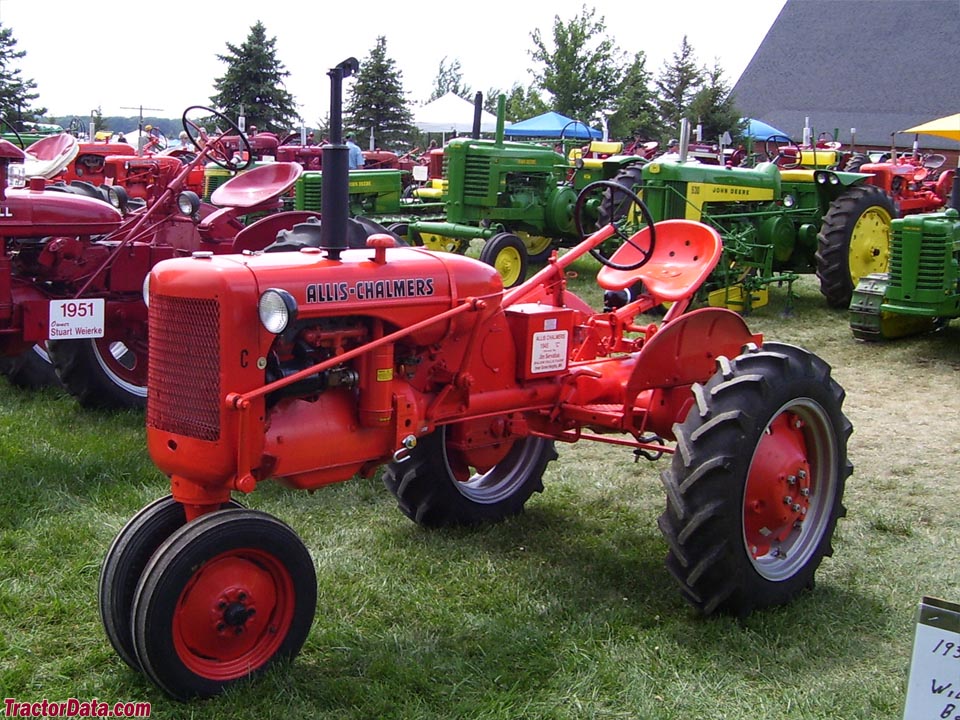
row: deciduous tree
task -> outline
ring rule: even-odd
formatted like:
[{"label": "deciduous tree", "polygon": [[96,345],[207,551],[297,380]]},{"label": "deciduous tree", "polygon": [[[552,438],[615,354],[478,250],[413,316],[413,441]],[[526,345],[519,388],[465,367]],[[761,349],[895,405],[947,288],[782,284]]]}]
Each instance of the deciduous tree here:
[{"label": "deciduous tree", "polygon": [[618,89],[626,67],[625,53],[619,49],[609,35],[603,17],[595,18],[596,12],[584,6],[579,15],[565,23],[556,15],[548,43],[538,28],[531,35],[535,47],[530,53],[532,60],[542,66],[534,72],[537,85],[551,95],[550,105],[554,111],[575,119],[589,120],[614,107]]},{"label": "deciduous tree", "polygon": [[470,86],[464,83],[459,59],[453,59],[448,64],[445,56],[440,63],[437,75],[434,81],[434,87],[427,102],[431,102],[451,92],[464,99],[472,100],[473,92]]}]

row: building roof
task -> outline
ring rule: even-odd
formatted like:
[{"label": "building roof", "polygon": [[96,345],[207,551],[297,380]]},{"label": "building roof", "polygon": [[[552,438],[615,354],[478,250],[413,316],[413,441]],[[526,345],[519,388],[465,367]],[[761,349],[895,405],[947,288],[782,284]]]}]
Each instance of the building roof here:
[{"label": "building roof", "polygon": [[[734,99],[743,116],[755,118],[782,129],[800,141],[807,118],[815,136],[839,130],[838,139],[846,144],[890,147],[892,133],[960,111],[960,0],[788,0],[733,89]],[[957,149],[957,142],[932,136],[921,136],[921,147]],[[905,148],[913,144],[913,135],[895,135],[897,147]]]}]

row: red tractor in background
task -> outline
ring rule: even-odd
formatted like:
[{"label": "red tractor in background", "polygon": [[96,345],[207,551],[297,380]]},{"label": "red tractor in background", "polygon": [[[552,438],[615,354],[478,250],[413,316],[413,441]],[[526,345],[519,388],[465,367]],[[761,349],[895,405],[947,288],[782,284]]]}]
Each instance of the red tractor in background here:
[{"label": "red tractor in background", "polygon": [[[210,160],[231,172],[243,169],[250,161],[241,162],[221,145],[220,136],[210,136],[193,117],[200,111],[233,129],[232,121],[206,108],[191,107],[183,115],[184,126],[198,151],[187,165],[173,157],[131,157],[122,160],[131,178],[134,169],[143,170],[150,180],[143,185],[146,205],[132,211],[127,191],[117,184],[107,187],[113,205],[83,194],[56,191],[41,177],[31,179],[28,188],[14,189],[6,186],[9,174],[20,174],[24,153],[7,140],[0,143],[0,352],[5,358],[1,368],[11,380],[29,385],[48,374],[47,354],[61,383],[85,405],[105,407],[144,406],[147,380],[147,313],[141,291],[144,278],[155,262],[172,257],[260,249],[250,243],[253,237],[275,240],[279,230],[290,230],[316,213],[276,213],[281,207],[280,196],[288,191],[302,172],[299,164],[277,163],[242,174],[220,188],[208,204],[188,188],[196,170]],[[259,220],[252,236],[240,217],[261,212],[273,213]]]},{"label": "red tractor in background", "polygon": [[856,156],[847,166],[854,171],[873,175],[867,182],[882,189],[892,198],[900,216],[939,211],[945,207],[951,194],[956,168],[945,168],[946,158],[943,154],[922,154],[915,150],[911,153],[897,155],[895,149],[883,160],[872,162],[868,156]]},{"label": "red tractor in background", "polygon": [[[663,476],[667,505],[658,522],[668,544],[667,565],[684,595],[700,612],[737,614],[789,602],[809,587],[831,544],[850,467],[846,447],[852,428],[842,411],[844,394],[824,361],[800,347],[762,341],[735,312],[714,306],[690,310],[691,299],[722,256],[720,234],[704,224],[683,219],[654,223],[639,198],[620,184],[604,180],[584,188],[573,208],[579,229],[594,192],[625,193],[648,226],[629,236],[609,223],[509,291],[492,266],[464,256],[401,246],[388,234],[373,234],[362,248],[348,248],[348,169],[340,122],[340,82],[359,68],[352,57],[331,70],[331,145],[324,148],[323,207],[317,235],[298,252],[199,256],[162,261],[152,268],[144,291],[150,304],[147,444],[154,462],[170,478],[171,494],[144,507],[117,535],[100,568],[99,607],[107,636],[120,657],[176,699],[213,695],[300,651],[317,609],[315,564],[295,531],[267,513],[243,508],[230,497],[272,478],[288,487],[311,490],[386,467],[381,477],[402,511],[416,523],[431,527],[493,522],[521,512],[532,495],[543,490],[544,471],[557,456],[554,444],[589,440],[626,448],[629,459],[673,457]],[[598,312],[566,288],[570,264],[589,253],[603,264],[596,282],[609,293],[610,306]],[[667,302],[670,308],[658,323],[643,318],[644,313]]]}]

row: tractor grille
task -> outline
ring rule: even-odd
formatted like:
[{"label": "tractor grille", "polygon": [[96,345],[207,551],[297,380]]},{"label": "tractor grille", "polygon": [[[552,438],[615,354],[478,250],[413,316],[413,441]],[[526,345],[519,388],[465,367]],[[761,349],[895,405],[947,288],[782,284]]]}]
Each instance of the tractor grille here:
[{"label": "tractor grille", "polygon": [[322,177],[319,172],[304,172],[298,180],[295,187],[295,209],[301,211],[308,211],[319,212],[321,209],[321,193]]},{"label": "tractor grille", "polygon": [[[909,293],[911,289],[904,286],[913,284],[912,291],[916,293],[931,292],[934,300],[940,299],[944,290],[944,259],[950,255],[953,239],[950,235],[930,231],[939,229],[932,223],[927,223],[922,233],[913,229],[899,228],[892,232],[889,261],[889,280],[888,291],[901,298],[904,292]],[[904,248],[907,243],[920,249],[916,268],[905,267]]]},{"label": "tractor grille", "polygon": [[491,161],[489,157],[483,156],[469,156],[466,161],[464,177],[464,196],[482,200],[487,197],[489,180],[491,172]]},{"label": "tractor grille", "polygon": [[147,425],[153,428],[203,440],[218,440],[220,435],[220,395],[219,306],[216,300],[169,297],[155,295],[151,297],[149,316],[149,347]]}]

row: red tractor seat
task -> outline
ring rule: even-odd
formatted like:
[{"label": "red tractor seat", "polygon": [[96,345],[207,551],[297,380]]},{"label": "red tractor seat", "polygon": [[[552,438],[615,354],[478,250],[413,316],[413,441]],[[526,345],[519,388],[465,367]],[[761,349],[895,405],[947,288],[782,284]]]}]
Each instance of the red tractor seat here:
[{"label": "red tractor seat", "polygon": [[234,176],[222,184],[211,194],[210,202],[220,207],[247,208],[255,207],[284,193],[290,189],[303,172],[302,166],[295,163],[276,162],[257,166]]},{"label": "red tractor seat", "polygon": [[[723,248],[719,233],[711,227],[695,221],[676,219],[658,222],[655,226],[655,245],[652,256],[646,264],[634,270],[619,270],[604,266],[598,272],[597,283],[606,290],[623,290],[632,286],[638,281],[642,282],[646,292],[659,302],[673,302],[692,296],[718,263]],[[617,249],[610,260],[620,265],[629,265],[638,261],[641,256],[638,248],[628,242]],[[640,248],[648,247],[649,227],[644,227],[630,239]]]}]

